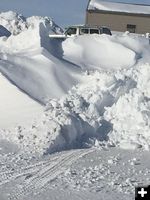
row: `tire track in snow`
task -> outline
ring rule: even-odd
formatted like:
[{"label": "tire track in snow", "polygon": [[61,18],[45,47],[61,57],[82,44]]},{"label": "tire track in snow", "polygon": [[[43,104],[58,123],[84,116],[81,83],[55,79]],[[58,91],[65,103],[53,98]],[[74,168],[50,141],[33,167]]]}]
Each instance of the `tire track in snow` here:
[{"label": "tire track in snow", "polygon": [[16,188],[12,194],[10,194],[9,200],[20,200],[24,197],[30,194],[34,195],[35,194],[41,193],[44,189],[50,186],[51,181],[55,179],[56,177],[62,173],[73,163],[80,158],[94,151],[93,149],[88,149],[90,150],[81,149],[83,150],[75,150],[67,152],[66,152],[62,155],[58,156],[56,160],[52,161],[51,160],[47,162],[47,164],[35,172],[33,169],[34,173],[27,176],[22,184],[21,186],[20,184],[20,189]]},{"label": "tire track in snow", "polygon": [[48,160],[44,161],[38,161],[40,162],[24,167],[26,168],[22,167],[16,170],[13,168],[16,168],[12,166],[11,168],[6,171],[5,169],[0,169],[0,186],[1,186],[7,183],[20,177],[27,176],[33,173],[34,174],[38,172],[41,168],[42,167],[46,167],[44,166],[49,165],[49,162],[52,162],[58,158],[58,156],[53,157],[55,158],[51,158],[47,161]]}]

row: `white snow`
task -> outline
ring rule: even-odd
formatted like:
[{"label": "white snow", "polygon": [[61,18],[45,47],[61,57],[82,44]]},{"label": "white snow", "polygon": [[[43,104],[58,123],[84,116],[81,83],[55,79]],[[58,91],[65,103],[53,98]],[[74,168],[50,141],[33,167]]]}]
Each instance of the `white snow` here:
[{"label": "white snow", "polygon": [[2,129],[6,128],[7,130],[8,126],[10,128],[16,126],[22,126],[26,125],[31,126],[34,120],[35,119],[36,119],[42,114],[43,108],[41,105],[22,92],[15,86],[10,82],[1,74],[0,75],[0,122],[0,128]]},{"label": "white snow", "polygon": [[92,35],[88,36],[82,36],[75,38],[69,38],[63,42],[62,47],[63,45],[64,55],[63,57],[71,62],[73,62],[78,65],[82,68],[91,70],[92,69],[114,69],[114,70],[122,68],[128,68],[134,65],[136,61],[136,56],[135,52],[123,45],[118,42],[118,37],[117,39],[113,37],[106,35],[100,35],[102,36],[96,35]]},{"label": "white snow", "polygon": [[0,63],[0,71],[6,76],[21,89],[29,95],[36,99],[40,102],[44,104],[47,98],[54,98],[59,97],[65,94],[72,86],[80,81],[80,72],[78,68],[70,63],[65,62],[53,56],[52,54],[48,53],[46,49],[50,42],[48,36],[49,32],[53,30],[53,23],[47,22],[47,18],[33,17],[26,19],[30,25],[28,29],[23,31],[17,35],[13,35],[6,40],[3,38],[1,38],[0,46],[1,48],[0,57],[2,61]]},{"label": "white snow", "polygon": [[[147,102],[149,98],[148,87],[149,81],[149,64],[144,63],[149,61],[149,51],[150,47],[147,38],[127,35],[126,34],[110,36],[102,35],[78,36],[73,38],[61,39],[52,39],[48,37],[50,31],[55,28],[51,26],[50,19],[47,23],[47,18],[36,17],[32,17],[26,20],[30,26],[16,35],[12,35],[7,39],[1,38],[0,43],[0,71],[13,83],[21,90],[32,98],[46,105],[45,111],[41,115],[29,128],[20,126],[13,131],[8,129],[1,131],[1,138],[12,141],[25,151],[40,154],[50,153],[64,149],[83,147],[89,145],[105,143],[109,145],[133,148],[140,147],[144,149],[149,149],[148,112],[149,107]],[[139,120],[134,118],[135,115],[139,116]],[[139,129],[146,131],[139,133]],[[134,124],[134,134],[133,131],[132,124]],[[129,106],[126,102],[130,102]]]},{"label": "white snow", "polygon": [[1,12],[0,15],[0,24],[2,25],[10,31],[13,35],[17,35],[23,31],[29,29],[27,28],[32,28],[36,25],[42,22],[46,25],[49,30],[50,33],[62,33],[62,29],[58,26],[57,26],[53,20],[48,17],[33,16],[33,17],[26,18],[20,14],[18,14],[12,11],[7,11],[9,12]]},{"label": "white snow", "polygon": [[69,199],[97,199],[101,196],[105,200],[114,199],[131,199],[134,194],[134,187],[140,183],[147,184],[150,179],[148,153],[150,149],[150,56],[150,47],[148,38],[143,36],[124,33],[111,36],[105,35],[78,36],[65,39],[61,38],[55,39],[48,36],[62,31],[49,17],[34,17],[26,18],[10,11],[10,12],[0,14],[0,22],[13,34],[8,38],[0,36],[0,164],[0,199],[20,199],[49,199],[49,195],[54,199],[62,197],[62,200]]},{"label": "white snow", "polygon": [[96,10],[94,9],[98,10],[107,11],[122,12],[138,14],[150,14],[150,5],[135,4],[123,3],[112,2],[101,0],[92,0],[89,2],[88,9],[91,10]]}]

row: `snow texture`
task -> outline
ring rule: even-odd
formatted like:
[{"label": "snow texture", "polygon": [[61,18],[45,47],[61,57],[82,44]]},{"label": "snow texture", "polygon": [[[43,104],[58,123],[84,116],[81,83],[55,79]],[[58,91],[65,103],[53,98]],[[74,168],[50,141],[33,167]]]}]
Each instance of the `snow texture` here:
[{"label": "snow texture", "polygon": [[[0,72],[10,81],[5,85],[13,84],[31,98],[45,106],[42,115],[36,119],[34,115],[30,127],[20,125],[9,128],[0,131],[0,137],[15,144],[24,151],[33,153],[46,154],[67,149],[89,147],[95,145],[119,146],[123,148],[138,148],[149,149],[150,138],[149,135],[149,100],[150,96],[149,91],[149,72],[150,68],[149,61],[149,54],[150,46],[147,38],[140,36],[135,36],[127,34],[109,36],[107,35],[98,35],[80,36],[64,39],[52,39],[47,36],[59,27],[48,18],[36,17],[25,18],[12,12],[2,14],[8,29],[8,24],[12,26],[15,33],[8,38],[1,38],[0,43]],[[18,21],[19,27],[25,27],[21,28],[12,25],[13,19]],[[42,111],[40,106],[36,106],[37,113]],[[13,124],[13,121],[9,120],[8,127]],[[20,92],[16,90],[13,97]],[[8,87],[3,86],[2,92]],[[3,105],[0,112],[4,112]],[[24,101],[22,105],[28,105]],[[5,77],[1,76],[2,82]],[[5,104],[3,100],[0,105]],[[7,93],[6,98],[10,97]],[[27,103],[31,102],[29,98]]]},{"label": "snow texture", "polygon": [[82,200],[86,199],[125,200],[134,198],[134,187],[138,185],[145,185],[150,183],[149,157],[150,143],[150,49],[148,37],[126,33],[114,34],[112,36],[102,35],[77,36],[72,38],[50,38],[48,34],[61,34],[62,30],[50,18],[34,16],[26,18],[13,12],[0,13],[0,23],[11,32],[10,37],[0,37],[0,200],[28,200],[59,199]]}]

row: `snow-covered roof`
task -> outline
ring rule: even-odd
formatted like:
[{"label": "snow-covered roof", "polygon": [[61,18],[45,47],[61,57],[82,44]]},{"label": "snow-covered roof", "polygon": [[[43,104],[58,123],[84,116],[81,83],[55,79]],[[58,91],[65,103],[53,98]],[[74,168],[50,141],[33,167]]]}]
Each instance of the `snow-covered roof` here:
[{"label": "snow-covered roof", "polygon": [[121,12],[127,13],[140,14],[150,14],[150,5],[135,4],[123,3],[111,2],[100,0],[90,0],[88,7],[88,10],[99,10],[104,11]]}]

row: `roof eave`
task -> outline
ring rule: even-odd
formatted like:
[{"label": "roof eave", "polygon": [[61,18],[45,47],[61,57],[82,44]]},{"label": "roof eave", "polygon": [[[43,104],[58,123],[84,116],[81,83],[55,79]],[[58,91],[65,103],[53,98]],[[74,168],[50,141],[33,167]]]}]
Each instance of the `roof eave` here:
[{"label": "roof eave", "polygon": [[87,12],[91,13],[95,12],[96,13],[100,13],[111,14],[126,15],[139,16],[143,17],[141,16],[146,17],[150,17],[150,14],[144,13],[136,13],[128,12],[114,11],[107,10],[93,9],[87,9]]},{"label": "roof eave", "polygon": [[91,0],[88,0],[88,2],[86,10],[87,12],[89,9],[89,7]]}]

